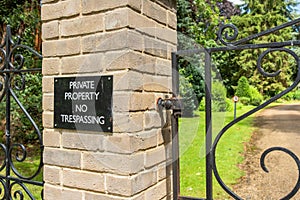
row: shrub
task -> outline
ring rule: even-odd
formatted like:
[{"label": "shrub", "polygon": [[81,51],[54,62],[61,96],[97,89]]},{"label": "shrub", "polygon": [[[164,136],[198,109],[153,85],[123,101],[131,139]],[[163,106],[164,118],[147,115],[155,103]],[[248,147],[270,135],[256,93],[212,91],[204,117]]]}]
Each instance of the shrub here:
[{"label": "shrub", "polygon": [[255,106],[260,105],[263,100],[263,97],[259,92],[254,86],[249,85],[248,81],[246,77],[243,76],[239,79],[238,84],[236,91],[236,94],[239,98],[242,104],[247,105],[253,105]]},{"label": "shrub", "polygon": [[250,86],[248,81],[246,77],[243,76],[239,79],[237,87],[236,92],[235,94],[239,97],[245,97],[249,98],[251,97]]},{"label": "shrub", "polygon": [[295,95],[295,93],[296,92],[292,91],[288,93],[281,98],[285,100],[288,101],[293,100]]},{"label": "shrub", "polygon": [[249,99],[251,98],[245,97],[240,97],[239,99],[242,104],[245,105],[249,105],[251,100]]},{"label": "shrub", "polygon": [[213,82],[212,87],[212,110],[216,112],[225,112],[227,107],[226,103],[226,99],[227,91],[225,87],[222,83],[217,81],[218,82]]},{"label": "shrub", "polygon": [[259,92],[254,86],[250,86],[249,88],[250,94],[250,104],[256,106],[260,105],[263,100],[263,97]]},{"label": "shrub", "polygon": [[233,109],[233,104],[234,104],[232,100],[227,98],[226,99],[226,111],[232,111]]},{"label": "shrub", "polygon": [[220,82],[213,82],[212,87],[212,100],[215,101],[219,102],[224,101],[225,101],[227,93],[227,91],[224,85]]},{"label": "shrub", "polygon": [[180,91],[180,95],[182,98],[182,102],[183,106],[182,115],[185,117],[191,117],[194,115],[193,113],[196,108],[195,103],[195,97],[196,99],[192,85],[185,77],[181,76],[180,77],[180,85],[179,89]]},{"label": "shrub", "polygon": [[294,100],[300,100],[300,90],[296,90],[294,93],[294,97],[293,95]]},{"label": "shrub", "polygon": [[201,111],[205,111],[205,97],[203,98],[202,99],[199,105],[198,110]]},{"label": "shrub", "polygon": [[[217,112],[233,111],[233,103],[231,99],[226,98],[227,92],[227,91],[224,85],[220,82],[213,82],[212,87],[212,111]],[[199,105],[198,111],[205,111],[205,98],[203,98]]]}]

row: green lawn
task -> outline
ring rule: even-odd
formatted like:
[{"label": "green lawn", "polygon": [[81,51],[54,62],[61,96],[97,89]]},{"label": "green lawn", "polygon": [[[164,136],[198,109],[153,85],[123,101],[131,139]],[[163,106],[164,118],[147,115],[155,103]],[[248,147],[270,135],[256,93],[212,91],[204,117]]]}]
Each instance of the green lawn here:
[{"label": "green lawn", "polygon": [[[204,141],[205,125],[205,112],[199,112],[197,117],[191,118],[181,118],[179,124],[180,156],[180,172],[181,196],[189,196],[205,198],[205,145]],[[242,162],[243,158],[241,154],[244,150],[244,143],[249,140],[253,131],[252,124],[253,120],[253,116],[251,116],[235,125],[225,133],[218,144],[217,151],[217,165],[220,175],[227,185],[231,185],[237,182],[238,179],[245,174],[237,166],[237,164]],[[214,136],[229,122],[233,120],[233,112],[223,113],[217,113],[213,113],[213,132]],[[228,195],[221,188],[215,180],[214,183],[214,197],[220,199],[228,199]],[[236,112],[238,117],[252,108],[251,106],[244,106]]]}]

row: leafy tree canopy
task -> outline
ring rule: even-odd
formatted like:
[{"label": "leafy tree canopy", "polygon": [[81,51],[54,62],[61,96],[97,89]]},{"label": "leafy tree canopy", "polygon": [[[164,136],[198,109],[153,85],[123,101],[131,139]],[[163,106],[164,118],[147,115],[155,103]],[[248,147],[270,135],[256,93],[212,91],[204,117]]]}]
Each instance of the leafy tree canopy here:
[{"label": "leafy tree canopy", "polygon": [[[177,8],[178,30],[178,43],[179,49],[190,49],[201,46],[205,47],[209,47],[216,46],[216,31],[221,21],[231,17],[232,15],[239,14],[240,10],[232,5],[233,4],[226,0],[177,0]],[[204,66],[203,57],[197,55],[187,58],[183,58],[179,60],[180,73],[191,83],[195,94],[197,99],[193,102],[200,103],[200,102],[205,93],[204,72]]]},{"label": "leafy tree canopy", "polygon": [[[40,9],[39,0],[0,0],[0,38],[2,38],[2,43],[6,32],[7,25],[11,26],[13,36],[19,35],[21,38],[21,44],[31,47],[40,52],[41,50]],[[42,85],[41,81],[42,77],[41,73],[23,73],[23,77],[26,81],[24,90],[19,91],[15,89],[15,92],[22,104],[40,128],[42,128]],[[24,113],[16,102],[12,100],[11,105],[11,124],[12,140],[20,142],[36,142],[37,135],[32,125]],[[21,48],[16,51],[14,55],[19,54],[24,55],[24,68],[41,67],[41,62],[28,51]],[[0,139],[3,134],[6,134],[2,131],[5,130],[5,112],[0,112]],[[20,82],[21,75],[14,75],[12,82],[12,86],[14,86]],[[5,97],[0,104],[0,110],[5,110]]]},{"label": "leafy tree canopy", "polygon": [[[237,81],[241,76],[245,76],[249,79],[249,83],[257,88],[260,92],[260,93],[272,96],[283,90],[285,88],[291,84],[295,70],[291,67],[295,64],[291,58],[291,56],[283,52],[273,52],[266,55],[262,62],[262,66],[264,70],[271,73],[280,70],[282,71],[277,77],[273,78],[266,77],[259,73],[256,68],[258,57],[267,49],[258,49],[254,50],[245,50],[240,52],[236,52],[230,64],[236,72],[227,71],[228,67],[224,65],[220,67],[222,70],[222,74],[225,79],[231,79],[227,82],[231,85],[236,85]],[[238,27],[239,31],[239,38],[244,38],[250,35],[255,34],[282,24],[289,21],[292,18],[293,14],[291,7],[296,5],[294,0],[246,0],[246,4],[244,6],[244,12],[239,16],[232,17],[232,23]],[[250,41],[250,43],[256,44],[274,42],[281,42],[295,39],[295,32],[293,28],[289,27],[268,35]],[[232,72],[229,75],[228,72]]]},{"label": "leafy tree canopy", "polygon": [[39,0],[0,0],[0,36],[4,37],[6,29],[6,25],[10,25],[12,28],[12,35],[19,35],[22,39],[22,44],[30,46],[34,46],[36,50],[41,51],[41,33],[40,28],[41,30],[40,15],[40,5]]}]

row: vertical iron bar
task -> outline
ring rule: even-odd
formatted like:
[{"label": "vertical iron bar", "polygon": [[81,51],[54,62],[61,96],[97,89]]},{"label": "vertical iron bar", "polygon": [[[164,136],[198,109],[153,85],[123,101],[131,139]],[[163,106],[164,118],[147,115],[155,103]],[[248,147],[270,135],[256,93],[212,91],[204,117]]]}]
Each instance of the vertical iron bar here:
[{"label": "vertical iron bar", "polygon": [[[180,184],[179,179],[180,181],[179,174],[179,149],[178,128],[178,117],[176,117],[173,112],[172,117],[172,145],[172,164],[173,184],[173,200],[178,200],[180,192]],[[177,56],[175,52],[172,52],[171,57],[172,55],[172,86],[173,96],[178,96],[179,94],[179,72],[177,60]]]},{"label": "vertical iron bar", "polygon": [[212,80],[211,71],[211,53],[209,52],[205,52],[205,81],[206,85],[205,92],[205,98],[206,128],[206,198],[207,200],[211,200],[213,199],[213,195],[212,178],[213,180],[212,173],[211,157],[212,135],[212,118],[211,91]]},{"label": "vertical iron bar", "polygon": [[[6,200],[10,199],[10,167],[11,169],[10,162],[10,158],[9,153],[11,144],[10,125],[11,125],[10,118],[11,113],[10,108],[11,104],[10,99],[10,74],[9,72],[5,74],[5,83],[6,103],[6,132],[5,130],[6,138],[6,149],[7,147],[6,154],[6,185],[7,189],[5,190],[6,192]],[[5,66],[5,70],[9,71],[10,67],[9,64],[9,58],[11,43],[11,30],[9,25],[7,25],[6,34],[6,39],[5,37],[6,43],[6,49]]]}]

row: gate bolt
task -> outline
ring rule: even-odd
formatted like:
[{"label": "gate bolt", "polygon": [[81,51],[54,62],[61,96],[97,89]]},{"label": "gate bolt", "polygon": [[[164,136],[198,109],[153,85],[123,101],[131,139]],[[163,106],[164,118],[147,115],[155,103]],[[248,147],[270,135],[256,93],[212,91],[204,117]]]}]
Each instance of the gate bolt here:
[{"label": "gate bolt", "polygon": [[167,110],[171,110],[172,108],[174,116],[179,116],[180,118],[181,114],[181,110],[182,112],[181,105],[181,100],[176,98],[174,98],[168,99],[170,98],[164,99],[160,98],[157,100],[157,104],[160,110],[162,110],[162,108],[165,108]]}]

